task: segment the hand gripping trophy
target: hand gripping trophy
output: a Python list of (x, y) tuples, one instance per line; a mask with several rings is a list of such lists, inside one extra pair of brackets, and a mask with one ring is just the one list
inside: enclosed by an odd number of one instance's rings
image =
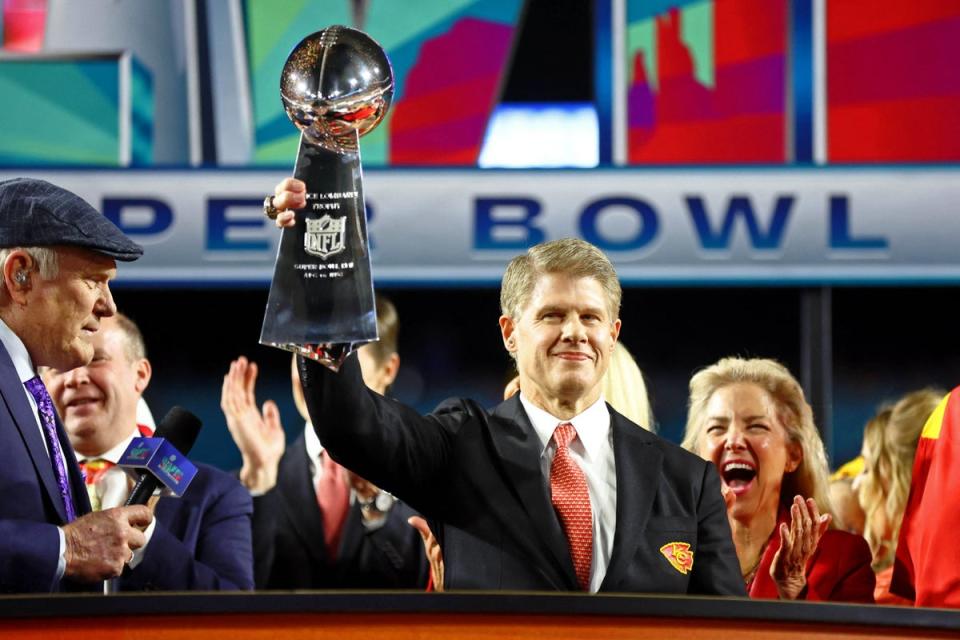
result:
[(359, 138), (376, 127), (387, 112), (393, 93), (393, 73), (384, 49), (363, 32), (342, 26), (331, 26), (304, 38), (290, 53), (281, 75), (281, 96), (287, 115), (302, 132), (294, 176), (307, 184), (307, 205), (296, 213), (296, 226), (283, 229), (260, 339), (260, 343), (312, 357), (336, 371), (350, 351), (378, 338), (363, 193)]

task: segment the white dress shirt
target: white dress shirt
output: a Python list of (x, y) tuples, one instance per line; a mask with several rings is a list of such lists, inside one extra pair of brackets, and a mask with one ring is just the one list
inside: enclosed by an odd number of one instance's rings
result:
[[(19, 337), (0, 318), (0, 340), (12, 361), (22, 385), (37, 375), (36, 370), (25, 345)], [(23, 385), (22, 388), (23, 393), (31, 408), (36, 425), (41, 437), (41, 441), (49, 456), (49, 451), (46, 434), (40, 421), (38, 406), (34, 397)]]
[(580, 414), (569, 420), (561, 420), (532, 404), (521, 391), (520, 401), (541, 442), (541, 469), (549, 496), (550, 490), (550, 469), (556, 450), (556, 445), (552, 440), (555, 429), (561, 423), (571, 423), (579, 436), (568, 445), (570, 455), (584, 473), (591, 502), (593, 537), (593, 559), (591, 568), (589, 591), (593, 593), (597, 592), (605, 576), (612, 551), (616, 522), (616, 471), (610, 424), (610, 414), (602, 397)]
[(307, 422), (305, 425), (305, 445), (312, 477), (313, 487), (317, 486), (323, 474), (323, 467), (320, 463), (320, 456), (323, 454), (324, 448), (317, 435), (311, 423)]
[[(122, 506), (129, 494), (128, 477), (123, 469), (116, 467), (105, 470), (96, 483), (95, 490), (100, 499), (101, 510)], [(135, 436), (140, 436), (139, 432), (131, 435), (123, 440), (114, 447), (100, 455), (80, 458), (81, 462), (90, 459), (102, 459), (116, 465)]]

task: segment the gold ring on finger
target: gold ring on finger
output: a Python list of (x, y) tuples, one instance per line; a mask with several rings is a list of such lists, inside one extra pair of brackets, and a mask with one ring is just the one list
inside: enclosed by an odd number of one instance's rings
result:
[(276, 220), (277, 216), (282, 211), (274, 206), (274, 196), (270, 195), (265, 198), (263, 204), (263, 212), (268, 218), (272, 220)]

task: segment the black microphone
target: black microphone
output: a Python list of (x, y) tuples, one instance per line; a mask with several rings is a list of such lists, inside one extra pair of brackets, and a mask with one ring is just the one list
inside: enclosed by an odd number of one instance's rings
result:
[[(203, 422), (193, 414), (180, 406), (174, 406), (160, 422), (153, 437), (166, 439), (176, 450), (185, 455), (191, 450), (197, 439)], [(161, 483), (152, 473), (146, 471), (141, 474), (124, 506), (146, 504)]]

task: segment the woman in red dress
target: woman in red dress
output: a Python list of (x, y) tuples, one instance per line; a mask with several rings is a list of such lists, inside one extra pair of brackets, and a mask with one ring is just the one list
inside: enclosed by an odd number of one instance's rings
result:
[(823, 445), (813, 421), (812, 411), (800, 386), (786, 368), (773, 360), (726, 358), (699, 372), (691, 379), (688, 417), (683, 446), (718, 465), (727, 504), (728, 517), (748, 594), (755, 598), (872, 603), (875, 581), (869, 549), (863, 538), (831, 527), (831, 510), (828, 495), (828, 471)]

